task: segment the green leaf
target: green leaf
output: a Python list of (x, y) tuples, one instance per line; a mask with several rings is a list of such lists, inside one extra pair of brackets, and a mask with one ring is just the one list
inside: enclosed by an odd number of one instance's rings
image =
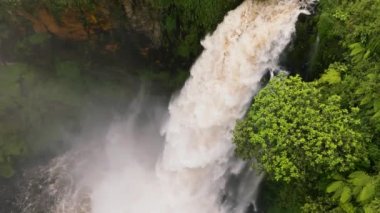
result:
[(335, 174), (331, 177), (335, 180), (337, 180), (342, 181), (346, 179), (342, 176), (343, 175), (338, 174)]
[(364, 213), (376, 213), (374, 209), (373, 210), (370, 206), (366, 206), (362, 209), (364, 209)]
[(343, 212), (350, 213), (355, 213), (356, 211), (356, 209), (351, 203), (347, 202), (348, 203), (344, 203), (339, 206), (345, 211)]
[(341, 78), (340, 74), (337, 70), (333, 69), (328, 69), (326, 73), (322, 75), (321, 79), (319, 80), (322, 82), (326, 82), (330, 84), (336, 84), (341, 82)]
[(351, 48), (351, 54), (349, 55), (354, 56), (364, 51), (365, 50), (360, 43), (353, 43), (355, 44), (351, 44), (349, 47)]
[(368, 49), (363, 58), (366, 59), (368, 59), (371, 53), (370, 49), (369, 51)]
[(341, 204), (342, 203), (345, 203), (350, 200), (352, 195), (351, 190), (348, 186), (345, 186), (343, 189), (340, 199)]
[(372, 182), (364, 186), (364, 187), (360, 193), (358, 197), (358, 201), (360, 202), (364, 202), (370, 199), (374, 196), (376, 191), (375, 192), (376, 185)]
[(349, 180), (353, 185), (358, 186), (363, 186), (368, 183), (371, 179), (372, 178), (365, 173), (366, 172), (360, 171), (356, 171), (358, 172), (351, 173), (349, 176), (350, 180)]
[(342, 188), (344, 186), (344, 182), (342, 181), (336, 181), (332, 183), (327, 187), (326, 191), (327, 193), (331, 193), (337, 191), (337, 190)]

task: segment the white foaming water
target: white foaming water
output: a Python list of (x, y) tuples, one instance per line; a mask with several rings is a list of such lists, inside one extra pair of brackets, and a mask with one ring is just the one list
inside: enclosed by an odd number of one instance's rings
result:
[(226, 173), (231, 165), (230, 160), (233, 156), (232, 133), (236, 120), (242, 117), (252, 96), (259, 88), (261, 79), (267, 70), (275, 68), (280, 54), (289, 42), (295, 29), (295, 24), (299, 14), (306, 11), (300, 10), (300, 1), (296, 0), (275, 1), (271, 0), (262, 2), (245, 1), (242, 5), (227, 15), (223, 22), (212, 35), (207, 37), (202, 43), (205, 49), (200, 57), (191, 69), (191, 76), (177, 98), (172, 101), (169, 107), (170, 117), (163, 131), (165, 135), (165, 146), (161, 162), (158, 165), (159, 176), (164, 182), (165, 194), (169, 199), (168, 208), (161, 212), (175, 212), (179, 210), (187, 213), (202, 212), (215, 213), (224, 211), (220, 206), (221, 198), (220, 192), (224, 189), (227, 177)]
[(179, 94), (169, 104), (169, 116), (162, 130), (163, 138), (155, 134), (156, 122), (152, 121), (144, 127), (137, 127), (135, 118), (113, 125), (107, 137), (106, 156), (97, 155), (98, 162), (93, 162), (93, 168), (85, 168), (79, 186), (85, 188), (88, 195), (89, 204), (85, 210), (68, 210), (61, 202), (53, 212), (133, 213), (243, 213), (257, 195), (258, 185), (262, 177), (249, 172), (241, 176), (242, 183), (235, 185), (234, 192), (229, 193), (226, 187), (229, 177), (244, 170), (244, 163), (234, 160), (233, 155), (232, 131), (236, 121), (243, 116), (252, 97), (260, 87), (260, 80), (267, 71), (276, 68), (279, 55), (290, 41), (295, 29), (295, 24), (300, 13), (308, 13), (303, 8), (306, 1), (292, 0), (276, 0), (256, 1), (246, 0), (237, 8), (229, 13), (213, 34), (206, 37), (202, 44), (206, 48), (191, 69), (191, 76)]
[[(202, 212), (213, 213), (231, 211), (231, 207), (221, 205), (222, 194), (225, 187), (233, 155), (232, 133), (236, 120), (242, 117), (251, 98), (260, 86), (260, 80), (267, 70), (275, 68), (280, 54), (289, 42), (295, 30), (295, 24), (299, 14), (306, 11), (300, 9), (301, 5), (298, 0), (286, 0), (282, 1), (270, 0), (262, 2), (245, 1), (242, 5), (228, 14), (212, 35), (207, 37), (201, 44), (206, 48), (191, 70), (191, 76), (178, 96), (170, 103), (168, 120), (162, 131), (165, 137), (165, 143), (161, 160), (157, 163), (155, 172), (148, 170), (144, 171), (138, 166), (138, 177), (132, 177), (137, 173), (129, 172), (116, 175), (115, 179), (107, 179), (98, 191), (94, 190), (93, 205), (93, 213), (113, 212), (118, 213), (132, 212), (195, 213)], [(235, 211), (244, 211), (239, 208)]]

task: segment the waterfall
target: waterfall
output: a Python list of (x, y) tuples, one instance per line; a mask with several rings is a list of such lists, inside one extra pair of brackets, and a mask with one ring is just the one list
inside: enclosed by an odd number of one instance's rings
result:
[[(81, 203), (83, 198), (76, 202), (72, 200), (64, 202), (67, 196), (63, 197), (52, 211), (66, 213), (70, 212), (117, 213), (243, 213), (257, 195), (258, 185), (262, 177), (253, 173), (241, 161), (234, 159), (234, 146), (232, 142), (232, 131), (237, 120), (242, 118), (253, 96), (260, 88), (260, 81), (267, 71), (277, 69), (277, 62), (280, 54), (290, 41), (295, 30), (295, 24), (300, 13), (307, 13), (305, 1), (293, 0), (274, 0), (258, 1), (246, 0), (238, 7), (227, 14), (223, 21), (212, 34), (207, 36), (202, 42), (204, 51), (191, 68), (191, 76), (177, 96), (169, 103), (168, 116), (161, 130), (162, 138), (153, 133), (158, 122), (152, 120), (144, 126), (136, 125), (136, 115), (127, 120), (114, 123), (105, 139), (106, 154), (95, 155), (97, 160), (76, 169), (76, 173), (82, 173), (76, 186), (87, 190), (71, 190), (77, 197), (79, 191), (85, 191), (87, 203), (86, 210), (74, 210), (66, 206)], [(232, 184), (235, 188), (231, 193), (226, 188), (230, 177), (244, 172), (240, 183)], [(139, 114), (135, 110), (132, 114)]]
[(191, 70), (191, 76), (179, 94), (169, 105), (169, 119), (163, 130), (165, 137), (165, 146), (161, 161), (157, 165), (160, 178), (165, 182), (165, 196), (169, 197), (171, 207), (162, 212), (175, 212), (179, 209), (183, 212), (206, 212), (211, 213), (224, 211), (220, 206), (221, 195), (226, 183), (227, 172), (231, 166), (230, 160), (233, 156), (232, 131), (236, 121), (243, 116), (252, 97), (260, 87), (260, 81), (266, 70), (276, 68), (279, 55), (290, 41), (295, 29), (295, 25), (298, 15), (306, 11), (300, 10), (299, 0), (277, 1), (272, 0), (263, 2), (255, 1), (246, 1), (236, 9), (228, 14), (212, 35), (206, 37), (202, 44), (205, 50), (193, 66)]

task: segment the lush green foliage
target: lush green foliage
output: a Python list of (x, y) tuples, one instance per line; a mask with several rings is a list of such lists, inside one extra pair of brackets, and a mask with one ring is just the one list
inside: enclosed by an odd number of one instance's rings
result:
[[(259, 166), (273, 178), (265, 182), (265, 187), (272, 187), (268, 194), (262, 195), (269, 201), (269, 212), (380, 212), (379, 186), (380, 152), (380, 1), (356, 0), (320, 0), (318, 15), (296, 28), (302, 34), (295, 48), (302, 47), (291, 59), (290, 63), (297, 64), (297, 72), (308, 72), (313, 69), (313, 74), (303, 75), (309, 80), (320, 73), (320, 77), (311, 83), (305, 83), (298, 77), (278, 76), (257, 96), (246, 118), (236, 126), (235, 139), (238, 155), (246, 159), (257, 158)], [(96, 105), (110, 103), (114, 106), (123, 105), (112, 100), (126, 100), (133, 91), (122, 86), (130, 84), (122, 80), (126, 73), (173, 87), (181, 84), (186, 77), (187, 70), (197, 54), (201, 51), (200, 40), (214, 29), (228, 10), (237, 5), (242, 0), (144, 0), (148, 7), (159, 14), (163, 38), (159, 56), (164, 70), (178, 70), (174, 76), (172, 72), (153, 69), (149, 66), (142, 69), (128, 67), (106, 68), (96, 66), (108, 56), (116, 61), (124, 61), (124, 53), (107, 55), (101, 53), (107, 43), (117, 43), (123, 49), (132, 45), (122, 44), (121, 38), (126, 38), (123, 30), (100, 35), (102, 39), (89, 41), (81, 44), (75, 43), (76, 53), (59, 49), (54, 37), (45, 33), (33, 33), (31, 23), (15, 15), (15, 8), (21, 7), (33, 13), (33, 7), (46, 6), (59, 19), (60, 12), (66, 9), (94, 9), (99, 0), (38, 0), (5, 0), (0, 2), (0, 88), (0, 176), (11, 177), (18, 161), (32, 155), (42, 155), (50, 152), (55, 147), (59, 147), (64, 139), (62, 132), (74, 133), (80, 130), (79, 113), (92, 103)], [(303, 70), (301, 57), (308, 60), (308, 70)], [(122, 10), (122, 1), (109, 1)], [(5, 65), (5, 58), (19, 63)], [(303, 54), (309, 47), (311, 55)], [(89, 53), (97, 52), (96, 57)]]
[(153, 6), (155, 8), (159, 9), (163, 15), (162, 20), (162, 24), (164, 37), (162, 42), (165, 48), (169, 51), (170, 55), (175, 56), (174, 61), (181, 59), (190, 59), (191, 63), (201, 50), (200, 41), (207, 33), (211, 33), (218, 23), (221, 22), (226, 12), (242, 1), (240, 0), (201, 0), (203, 1), (195, 0), (162, 0), (158, 1), (154, 0), (149, 0)]
[[(273, 202), (274, 207), (269, 207), (270, 212), (286, 212), (290, 209), (295, 212), (379, 212), (379, 205), (380, 137), (379, 127), (380, 119), (380, 19), (378, 15), (380, 10), (380, 1), (320, 0), (319, 13), (309, 24), (317, 24), (311, 27), (303, 26), (317, 32), (318, 42), (305, 40), (312, 43), (305, 46), (317, 45), (310, 65), (320, 76), (309, 84), (293, 78), (272, 81), (255, 99), (248, 115), (237, 127), (235, 134), (235, 140), (237, 144), (237, 154), (244, 158), (256, 158), (262, 163), (261, 167), (276, 179), (280, 181), (275, 190), (269, 191), (270, 195), (263, 195), (275, 201), (279, 201), (284, 205), (280, 206)], [(337, 133), (328, 137), (350, 139), (352, 145), (359, 141), (361, 151), (345, 153), (345, 148), (338, 148), (340, 155), (333, 154), (324, 166), (316, 167), (316, 160), (324, 159), (324, 151), (331, 152), (331, 147), (340, 145), (340, 140), (331, 140), (330, 146), (310, 145), (318, 141), (315, 136), (326, 136), (329, 131)], [(328, 165), (347, 157), (352, 159), (352, 154), (359, 158), (368, 157), (368, 161), (352, 161), (351, 166), (333, 169)], [(292, 126), (288, 125), (288, 121), (301, 118), (306, 122)], [(289, 186), (294, 188), (294, 195), (288, 197), (280, 195), (288, 191)], [(329, 113), (323, 113), (322, 107), (330, 107)], [(320, 110), (318, 115), (311, 113), (310, 109)], [(288, 91), (281, 93), (281, 97), (272, 94), (280, 94), (279, 88)], [(319, 118), (325, 115), (330, 116), (332, 120)], [(335, 122), (340, 123), (345, 120), (344, 125), (334, 126)], [(306, 179), (298, 178), (299, 170)], [(303, 127), (314, 126), (311, 131)], [(308, 151), (320, 149), (310, 155)], [(303, 144), (300, 150), (295, 144)], [(299, 138), (307, 140), (300, 143)], [(298, 168), (314, 168), (300, 170)], [(351, 137), (357, 134), (361, 137)], [(329, 140), (324, 139), (321, 144)], [(295, 85), (308, 85), (303, 87)], [(338, 115), (339, 119), (333, 119)], [(274, 180), (268, 180), (271, 184)], [(288, 88), (298, 88), (293, 90)]]
[[(321, 16), (326, 18), (319, 20), (319, 31), (324, 42), (330, 42), (335, 41), (338, 45), (336, 48), (344, 51), (340, 54), (333, 54), (341, 57), (339, 61), (351, 69), (347, 72), (343, 71), (336, 72), (344, 80), (339, 84), (331, 92), (344, 94), (344, 99), (351, 105), (360, 105), (366, 111), (364, 116), (378, 129), (380, 112), (378, 107), (380, 99), (380, 70), (379, 64), (380, 50), (380, 39), (378, 35), (380, 34), (380, 17), (376, 15), (380, 12), (380, 1), (322, 1), (323, 11)], [(321, 52), (328, 55), (332, 52), (328, 49)], [(326, 60), (332, 63), (338, 61), (336, 57), (331, 60)]]
[[(334, 29), (340, 28), (339, 37), (339, 48), (344, 51), (340, 54), (342, 59), (331, 64), (320, 80), (323, 92), (327, 95), (338, 94), (342, 97), (343, 102), (346, 107), (359, 107), (360, 111), (358, 115), (362, 121), (366, 130), (372, 139), (372, 143), (368, 143), (372, 169), (379, 171), (380, 162), (379, 151), (380, 109), (379, 105), (380, 101), (380, 65), (379, 61), (380, 53), (378, 46), (380, 29), (380, 19), (377, 15), (380, 9), (380, 1), (375, 1), (371, 2), (367, 1), (343, 1), (340, 3), (336, 1), (323, 1), (324, 15), (329, 18), (330, 22), (329, 28)], [(329, 38), (338, 36), (338, 33), (333, 31), (327, 31), (325, 40), (332, 40)], [(324, 52), (328, 52), (327, 48)]]
[(304, 83), (298, 76), (287, 78), (282, 74), (270, 82), (257, 96), (245, 119), (237, 125), (234, 141), (237, 145), (237, 153), (241, 156), (248, 159), (255, 157), (266, 172), (273, 175), (275, 179), (288, 182), (330, 172), (345, 172), (353, 169), (356, 163), (361, 160), (365, 160), (365, 152), (363, 148), (364, 137), (357, 127), (361, 123), (351, 115), (359, 109), (346, 110), (341, 108), (341, 99), (337, 94), (324, 99), (315, 83)]
[(347, 179), (339, 175), (334, 176), (335, 181), (330, 184), (326, 189), (327, 193), (332, 193), (332, 199), (338, 202), (339, 206), (335, 210), (339, 211), (352, 212), (356, 212), (360, 209), (366, 213), (379, 212), (380, 210), (379, 200), (380, 198), (380, 175), (375, 176), (371, 176), (362, 171), (357, 171), (352, 173), (351, 173)]

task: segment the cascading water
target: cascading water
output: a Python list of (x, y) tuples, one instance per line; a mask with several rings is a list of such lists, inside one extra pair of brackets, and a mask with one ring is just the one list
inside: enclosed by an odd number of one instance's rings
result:
[[(202, 44), (205, 50), (191, 69), (191, 76), (179, 94), (171, 101), (167, 120), (162, 130), (163, 138), (155, 134), (156, 122), (151, 121), (146, 125), (136, 124), (138, 119), (133, 116), (126, 122), (119, 122), (111, 128), (105, 140), (105, 154), (96, 154), (96, 162), (90, 161), (93, 167), (83, 166), (76, 170), (74, 190), (64, 191), (74, 196), (61, 196), (50, 211), (56, 213), (81, 212), (104, 213), (228, 213), (243, 213), (255, 197), (260, 177), (246, 170), (239, 183), (232, 184), (236, 189), (231, 191), (225, 189), (230, 176), (247, 169), (243, 163), (233, 158), (232, 131), (236, 121), (244, 115), (252, 97), (260, 87), (260, 80), (268, 70), (276, 69), (279, 56), (290, 40), (295, 30), (295, 24), (300, 13), (307, 13), (305, 1), (293, 0), (274, 0), (258, 1), (246, 0), (237, 8), (229, 13), (213, 34), (206, 37)], [(71, 207), (82, 203), (83, 197), (86, 197), (86, 208)], [(36, 205), (28, 205), (29, 210)]]
[(234, 11), (230, 12), (212, 35), (207, 37), (202, 43), (205, 49), (200, 57), (191, 69), (191, 76), (178, 96), (171, 103), (169, 107), (169, 119), (163, 131), (165, 135), (165, 146), (161, 162), (158, 165), (159, 176), (165, 186), (165, 194), (169, 199), (168, 207), (161, 212), (175, 212), (179, 209), (183, 212), (225, 212), (226, 207), (221, 207), (221, 192), (225, 186), (228, 175), (227, 171), (231, 166), (230, 160), (233, 156), (233, 146), (231, 142), (231, 134), (236, 120), (242, 117), (252, 96), (259, 89), (260, 81), (266, 70), (275, 68), (280, 54), (289, 42), (295, 29), (295, 24), (299, 14), (306, 11), (300, 10), (300, 1), (271, 1), (260, 2), (246, 1)]

